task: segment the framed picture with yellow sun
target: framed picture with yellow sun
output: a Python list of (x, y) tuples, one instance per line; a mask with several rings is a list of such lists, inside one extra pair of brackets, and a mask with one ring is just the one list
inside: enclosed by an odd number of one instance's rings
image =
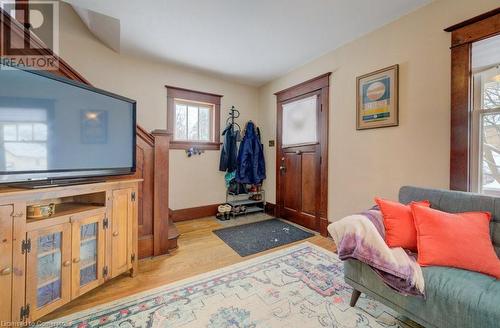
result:
[(357, 116), (356, 129), (359, 130), (395, 126), (399, 125), (398, 86), (399, 65), (394, 65), (359, 77), (357, 77)]

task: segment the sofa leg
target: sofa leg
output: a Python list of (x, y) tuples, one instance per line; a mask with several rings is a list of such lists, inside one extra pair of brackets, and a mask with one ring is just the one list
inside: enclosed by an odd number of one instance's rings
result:
[(361, 292), (355, 289), (354, 289), (352, 293), (351, 299), (350, 302), (350, 306), (353, 307), (355, 306), (361, 294)]

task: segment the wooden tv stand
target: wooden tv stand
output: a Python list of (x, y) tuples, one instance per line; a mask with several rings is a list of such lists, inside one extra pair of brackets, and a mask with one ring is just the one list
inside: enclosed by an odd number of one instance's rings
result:
[[(137, 271), (137, 191), (139, 179), (123, 179), (106, 182), (40, 189), (20, 189), (8, 187), (0, 188), (0, 322), (30, 322), (34, 321), (114, 277), (127, 272), (134, 276)], [(55, 204), (55, 213), (48, 218), (34, 219), (27, 218), (28, 206)]]

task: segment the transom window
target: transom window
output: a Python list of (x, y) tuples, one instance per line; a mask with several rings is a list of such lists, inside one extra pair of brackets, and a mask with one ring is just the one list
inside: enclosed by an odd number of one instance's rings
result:
[(171, 149), (188, 149), (192, 147), (207, 150), (216, 150), (220, 149), (220, 102), (222, 96), (208, 93), (169, 86), (167, 86), (167, 123), (168, 131), (172, 134), (171, 145)]

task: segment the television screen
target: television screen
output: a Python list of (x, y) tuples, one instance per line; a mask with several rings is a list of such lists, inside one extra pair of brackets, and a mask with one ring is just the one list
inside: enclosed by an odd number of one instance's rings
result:
[(48, 74), (11, 68), (0, 64), (0, 182), (8, 182), (59, 178), (125, 174), (135, 171), (135, 125), (136, 105), (135, 101), (78, 83)]

